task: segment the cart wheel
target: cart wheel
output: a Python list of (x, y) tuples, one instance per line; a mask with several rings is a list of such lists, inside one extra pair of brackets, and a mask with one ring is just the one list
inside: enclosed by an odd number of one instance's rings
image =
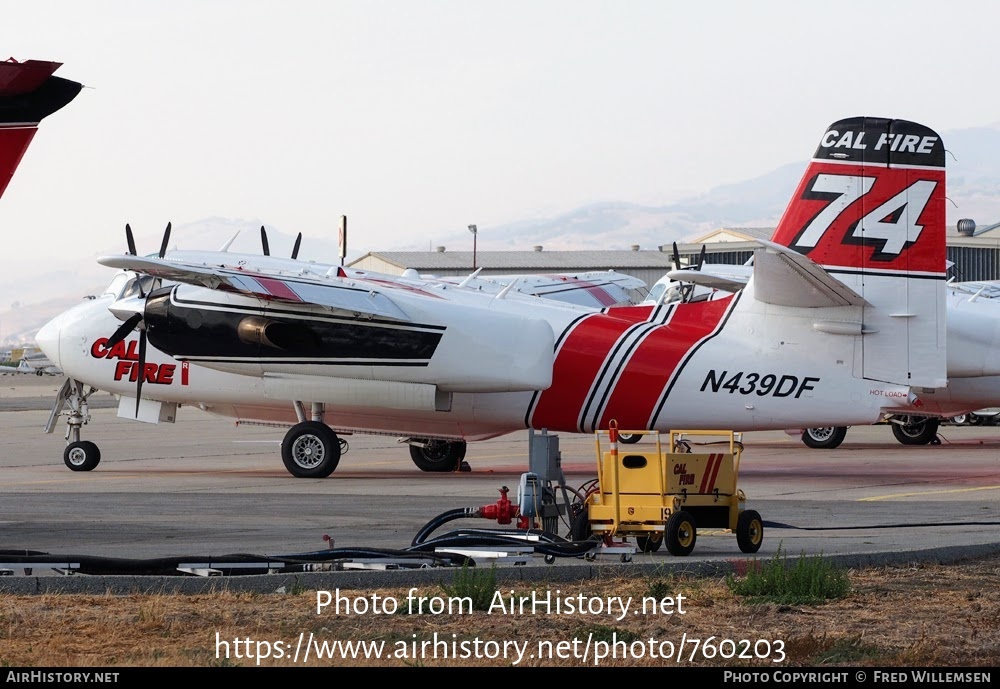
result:
[(735, 531), (739, 548), (743, 553), (754, 553), (758, 551), (762, 543), (763, 535), (763, 526), (761, 518), (758, 512), (754, 510), (745, 510), (740, 514)]
[(583, 541), (589, 539), (593, 534), (590, 525), (588, 514), (585, 505), (572, 519), (569, 534), (569, 540), (574, 541)]
[(584, 559), (589, 562), (593, 562), (596, 558), (596, 554), (592, 552), (588, 552), (584, 554)]
[(544, 562), (549, 565), (554, 564), (555, 560), (555, 556), (550, 554), (544, 556)]
[(648, 553), (654, 552), (659, 550), (663, 541), (663, 533), (655, 532), (647, 536), (636, 536), (636, 543), (641, 552)]
[(667, 549), (673, 556), (687, 556), (692, 552), (695, 546), (697, 534), (695, 522), (692, 516), (685, 511), (678, 511), (671, 515), (667, 522), (665, 532), (665, 538)]
[(623, 553), (620, 557), (620, 561), (623, 563), (628, 563), (632, 561), (632, 555), (627, 553)]

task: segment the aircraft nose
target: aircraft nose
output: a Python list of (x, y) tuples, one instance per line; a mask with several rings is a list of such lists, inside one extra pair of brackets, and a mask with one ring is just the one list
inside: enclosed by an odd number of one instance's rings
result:
[(51, 361), (58, 367), (62, 367), (60, 359), (59, 345), (61, 332), (61, 318), (57, 317), (44, 325), (37, 333), (35, 339), (38, 346)]

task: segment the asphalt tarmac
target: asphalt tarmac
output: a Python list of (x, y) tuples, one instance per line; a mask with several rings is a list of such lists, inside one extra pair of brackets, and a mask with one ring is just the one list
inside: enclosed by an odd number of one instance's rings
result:
[[(184, 556), (199, 561), (236, 553), (275, 557), (343, 547), (403, 549), (428, 522), (455, 508), (494, 504), (505, 485), (515, 501), (519, 478), (527, 466), (527, 432), (469, 445), (469, 472), (438, 474), (419, 472), (396, 437), (358, 435), (347, 437), (350, 447), (335, 473), (326, 479), (296, 479), (286, 472), (279, 456), (283, 428), (239, 425), (189, 407), (180, 409), (177, 424), (148, 425), (117, 418), (113, 399), (101, 392), (92, 399), (92, 418), (82, 436), (99, 444), (103, 457), (92, 472), (72, 472), (62, 463), (64, 422), (50, 436), (42, 432), (60, 377), (3, 376), (0, 389), (0, 550), (135, 559)], [(922, 559), (945, 560), (1000, 551), (1000, 427), (940, 427), (941, 445), (909, 447), (898, 444), (886, 425), (851, 428), (843, 445), (835, 450), (812, 450), (784, 432), (746, 433), (738, 484), (764, 521), (764, 540), (757, 558), (823, 554), (851, 563), (896, 562)], [(745, 558), (730, 532), (700, 530), (693, 554), (678, 558), (665, 552), (637, 553), (624, 565), (618, 551), (600, 552), (593, 561), (563, 557), (548, 565), (537, 555), (516, 570), (519, 578), (594, 570), (603, 566), (719, 569)], [(569, 488), (580, 487), (597, 476), (594, 436), (560, 434), (562, 468)], [(65, 577), (39, 570), (26, 577), (20, 568), (8, 567), (14, 576), (0, 577), (0, 591), (104, 577)], [(440, 525), (434, 535), (456, 528), (502, 528), (486, 520), (459, 520)], [(633, 449), (653, 445), (648, 437)]]

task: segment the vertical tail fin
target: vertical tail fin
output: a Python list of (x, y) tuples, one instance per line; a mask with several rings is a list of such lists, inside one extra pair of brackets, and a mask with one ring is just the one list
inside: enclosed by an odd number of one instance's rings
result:
[(40, 121), (72, 101), (82, 88), (82, 84), (52, 76), (61, 63), (29, 60), (21, 63), (10, 60), (0, 63), (0, 196), (2, 196), (32, 139)]
[(862, 377), (900, 384), (939, 387), (947, 383), (945, 340), (945, 151), (940, 135), (923, 125), (903, 120), (860, 117), (838, 121), (828, 128), (773, 236), (773, 241), (805, 255), (863, 297), (868, 304), (863, 312)]

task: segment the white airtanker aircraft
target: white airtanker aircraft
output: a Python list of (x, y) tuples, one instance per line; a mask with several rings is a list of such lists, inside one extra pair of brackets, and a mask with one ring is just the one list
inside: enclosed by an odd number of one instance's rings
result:
[[(166, 251), (166, 236), (157, 257), (137, 257), (130, 233), (128, 254), (100, 259), (100, 263), (121, 270), (106, 293), (55, 318), (38, 333), (38, 344), (68, 375), (48, 429), (68, 403), (66, 465), (77, 471), (93, 470), (101, 459), (97, 446), (80, 438), (91, 391), (101, 388), (120, 397), (119, 414), (147, 421), (174, 421), (177, 406), (190, 405), (238, 419), (289, 424), (281, 454), (288, 472), (300, 477), (326, 477), (338, 467), (343, 433), (381, 433), (408, 437), (414, 462), (425, 471), (453, 471), (464, 456), (466, 443), (529, 428), (578, 433), (607, 428), (613, 419), (621, 429), (722, 428), (743, 431), (871, 424), (888, 414), (920, 408), (932, 413), (971, 408), (953, 399), (947, 386), (944, 144), (933, 130), (909, 121), (856, 116), (828, 127), (773, 237), (755, 253), (752, 275), (742, 290), (717, 299), (627, 306), (589, 306), (558, 301), (475, 277), (458, 282), (357, 272), (292, 259), (213, 252)], [(973, 365), (980, 375), (1000, 375), (1000, 358), (987, 354)]]

